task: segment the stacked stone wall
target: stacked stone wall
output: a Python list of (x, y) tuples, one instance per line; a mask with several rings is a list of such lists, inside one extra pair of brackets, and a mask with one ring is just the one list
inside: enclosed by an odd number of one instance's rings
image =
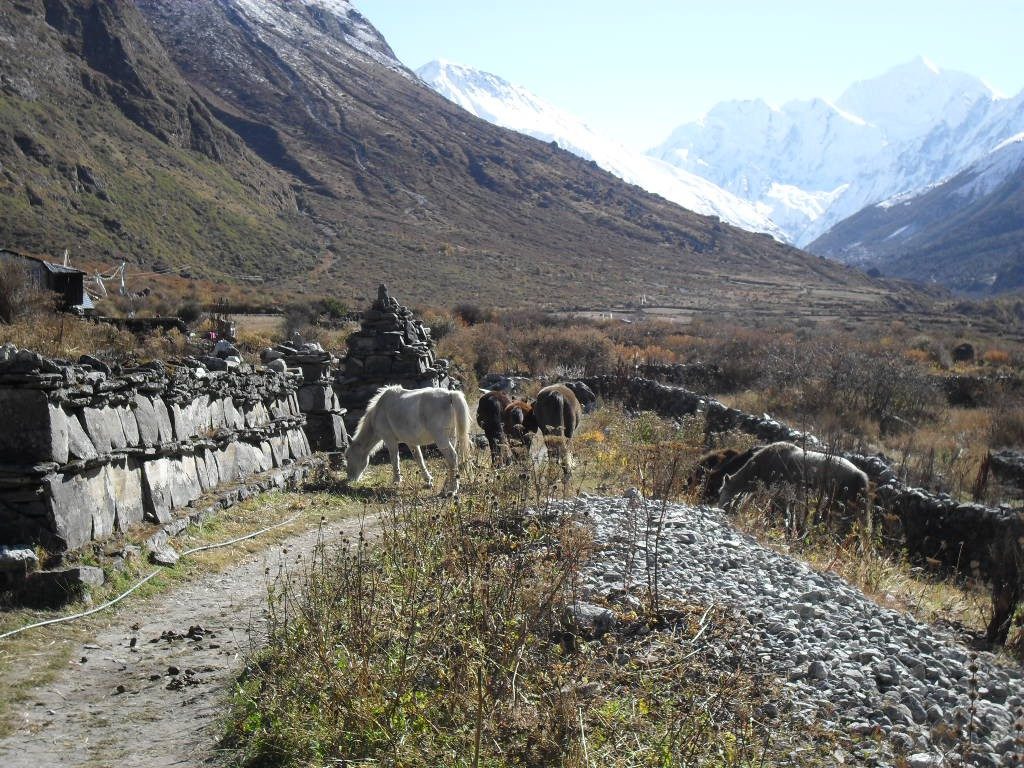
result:
[(190, 358), (170, 366), (157, 362), (113, 373), (98, 361), (74, 364), (50, 359), (6, 345), (0, 356), (0, 544), (31, 544), (57, 551), (77, 548), (144, 522), (167, 523), (176, 512), (219, 486), (291, 464), (310, 455), (298, 399), (299, 375), (243, 366), (225, 371), (210, 371)]
[(338, 361), (317, 342), (298, 344), (279, 344), (262, 352), (261, 357), (266, 363), (280, 365), (281, 370), (287, 369), (301, 371), (302, 383), (297, 392), (300, 409), (305, 418), (304, 430), (312, 450), (333, 453), (344, 451), (348, 444), (348, 434), (344, 420), (346, 409), (341, 406), (333, 376)]

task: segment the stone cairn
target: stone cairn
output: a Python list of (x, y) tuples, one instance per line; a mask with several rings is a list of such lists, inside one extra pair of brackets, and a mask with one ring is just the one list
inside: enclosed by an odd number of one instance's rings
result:
[(341, 404), (347, 411), (345, 418), (349, 431), (353, 432), (369, 401), (381, 386), (396, 384), (411, 389), (430, 387), (457, 387), (448, 374), (448, 364), (446, 360), (435, 358), (434, 347), (429, 330), (421, 321), (415, 320), (412, 312), (388, 294), (387, 286), (381, 285), (378, 291), (378, 297), (363, 315), (360, 330), (347, 339), (348, 350), (336, 379), (341, 396)]
[[(295, 477), (300, 461), (310, 454), (296, 392), (299, 376), (242, 364), (228, 370), (214, 372), (192, 357), (165, 364), (158, 361), (114, 372), (100, 360), (84, 355), (77, 363), (52, 359), (7, 344), (0, 348), (0, 532), (0, 550), (7, 552), (40, 546), (57, 553), (125, 532), (144, 521), (168, 525), (179, 509), (192, 506), (203, 496), (256, 475), (281, 488)], [(0, 571), (9, 559), (22, 569), (14, 557), (0, 557)]]
[(301, 371), (302, 383), (298, 390), (298, 401), (300, 409), (306, 420), (303, 428), (312, 449), (330, 454), (344, 451), (348, 444), (348, 435), (344, 419), (346, 409), (342, 408), (332, 378), (332, 367), (337, 365), (337, 360), (317, 342), (309, 342), (302, 344), (279, 344), (261, 351), (261, 360), (269, 366), (282, 370), (289, 369)]

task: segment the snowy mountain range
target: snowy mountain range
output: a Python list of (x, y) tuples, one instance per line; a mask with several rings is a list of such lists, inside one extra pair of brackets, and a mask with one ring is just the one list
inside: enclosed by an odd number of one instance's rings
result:
[(727, 222), (751, 231), (766, 232), (781, 240), (787, 238), (765, 213), (763, 205), (746, 201), (697, 174), (635, 151), (592, 131), (582, 120), (544, 101), (524, 88), (514, 85), (495, 75), (445, 61), (432, 61), (417, 70), (416, 74), (435, 91), (474, 115), (496, 125), (523, 133), (546, 142), (555, 142), (559, 147), (595, 163), (603, 169), (626, 181), (698, 213), (717, 216)]
[(766, 211), (794, 243), (805, 246), (840, 221), (869, 206), (899, 194), (921, 190), (963, 170), (1024, 129), (1024, 93), (1010, 99), (999, 97), (982, 80), (961, 72), (943, 70), (921, 57), (876, 77), (851, 85), (834, 104), (822, 99), (792, 101), (777, 109), (760, 100), (721, 102), (698, 121), (679, 126), (665, 142), (649, 153), (677, 167), (703, 176)]

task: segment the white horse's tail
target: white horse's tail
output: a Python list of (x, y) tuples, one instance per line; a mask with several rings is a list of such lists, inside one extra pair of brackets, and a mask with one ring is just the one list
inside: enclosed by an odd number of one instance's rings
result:
[(472, 476), (474, 464), (470, 436), (470, 427), (473, 422), (473, 416), (464, 395), (460, 392), (453, 392), (451, 396), (454, 412), (454, 421), (456, 433), (454, 440), (458, 454), (460, 465), (466, 467), (468, 476)]

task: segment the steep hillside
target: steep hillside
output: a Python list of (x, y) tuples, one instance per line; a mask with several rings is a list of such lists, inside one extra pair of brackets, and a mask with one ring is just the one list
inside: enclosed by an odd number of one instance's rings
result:
[(998, 293), (1024, 288), (1024, 133), (999, 145), (993, 152), (954, 177), (919, 194), (895, 198), (865, 209), (840, 223), (809, 246), (811, 251), (896, 276), (938, 282), (968, 293)]
[(631, 186), (559, 148), (489, 125), (440, 98), (395, 60), (384, 39), (344, 0), (194, 0), (185, 4), (146, 0), (18, 0), (0, 7), (3, 100), (0, 104), (1, 238), (8, 246), (105, 258), (123, 256), (147, 268), (159, 263), (213, 279), (264, 279), (271, 287), (360, 299), (384, 279), (410, 303), (472, 301), (505, 305), (598, 305), (627, 301), (673, 302), (684, 291), (720, 308), (737, 297), (724, 278), (754, 279), (758, 293), (775, 301), (782, 287), (831, 290), (851, 304), (883, 304), (889, 291), (861, 274), (683, 209)]
[(263, 270), (283, 251), (295, 262), (311, 265), (316, 241), (304, 232), (289, 180), (256, 158), (238, 137), (219, 122), (178, 72), (132, 3), (121, 0), (19, 0), (0, 7), (0, 243), (30, 251), (60, 253), (66, 246), (77, 256), (90, 256), (110, 263), (122, 257), (150, 267), (165, 264), (199, 273), (250, 273)]

